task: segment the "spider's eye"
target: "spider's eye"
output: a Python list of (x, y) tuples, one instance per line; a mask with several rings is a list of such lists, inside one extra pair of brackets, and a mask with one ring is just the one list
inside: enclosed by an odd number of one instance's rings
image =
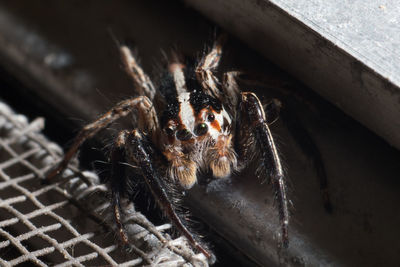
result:
[(209, 122), (213, 122), (215, 119), (215, 115), (211, 113), (209, 115), (208, 113), (207, 119)]
[(190, 131), (186, 129), (181, 129), (183, 130), (179, 130), (176, 134), (176, 136), (179, 140), (183, 141), (186, 141), (190, 139), (192, 136), (191, 132)]
[(174, 130), (170, 127), (166, 127), (168, 128), (165, 128), (165, 133), (170, 136), (174, 134)]
[(199, 124), (195, 127), (194, 132), (197, 136), (201, 136), (207, 133), (208, 131), (208, 127), (206, 123), (203, 123)]

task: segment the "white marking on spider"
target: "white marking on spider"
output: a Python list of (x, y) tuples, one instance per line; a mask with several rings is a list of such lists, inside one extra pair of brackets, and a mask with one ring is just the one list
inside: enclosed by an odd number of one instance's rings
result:
[(195, 124), (195, 117), (194, 110), (190, 103), (190, 93), (186, 92), (184, 93), (179, 94), (178, 99), (178, 100), (180, 104), (180, 109), (179, 116), (181, 119), (182, 123), (186, 128), (192, 132), (194, 128)]

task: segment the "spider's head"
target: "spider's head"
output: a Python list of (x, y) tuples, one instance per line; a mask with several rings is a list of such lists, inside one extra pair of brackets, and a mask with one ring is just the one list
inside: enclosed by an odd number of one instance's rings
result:
[(217, 140), (218, 136), (225, 133), (230, 130), (231, 119), (219, 101), (213, 97), (206, 94), (203, 91), (195, 91), (189, 92), (185, 92), (178, 95), (176, 104), (170, 104), (164, 114), (163, 132), (167, 135), (170, 144), (171, 143), (180, 142), (184, 144), (192, 144), (206, 140)]

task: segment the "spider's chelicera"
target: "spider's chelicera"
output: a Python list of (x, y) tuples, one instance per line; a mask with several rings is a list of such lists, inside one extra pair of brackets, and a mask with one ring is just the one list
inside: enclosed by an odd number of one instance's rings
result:
[[(134, 112), (137, 118), (137, 124), (133, 130), (125, 130), (119, 133), (112, 150), (110, 158), (112, 167), (110, 183), (114, 213), (122, 240), (128, 242), (121, 220), (120, 198), (127, 196), (127, 180), (121, 162), (128, 162), (136, 166), (160, 207), (181, 233), (188, 239), (192, 246), (202, 252), (206, 257), (211, 258), (212, 254), (207, 248), (195, 239), (193, 234), (189, 231), (184, 220), (176, 211), (176, 206), (169, 191), (170, 184), (178, 185), (182, 190), (189, 189), (196, 183), (199, 170), (212, 173), (213, 177), (220, 179), (228, 177), (232, 172), (240, 169), (251, 161), (258, 160), (262, 176), (269, 178), (277, 199), (282, 236), (282, 242), (286, 247), (288, 243), (288, 227), (289, 219), (285, 180), (281, 164), (269, 126), (276, 118), (276, 111), (271, 104), (265, 111), (259, 99), (253, 92), (241, 92), (235, 80), (236, 72), (224, 73), (220, 82), (214, 73), (220, 62), (223, 38), (221, 37), (215, 43), (210, 52), (203, 57), (195, 67), (188, 67), (178, 60), (178, 55), (172, 57), (160, 86), (156, 88), (138, 64), (128, 47), (121, 45), (120, 50), (126, 70), (133, 79), (138, 96), (121, 102), (96, 120), (82, 129), (59, 165), (48, 174), (47, 179), (51, 179), (63, 170), (84, 141), (92, 136), (118, 119)], [(158, 167), (159, 161), (154, 158), (155, 151), (163, 155), (166, 165), (163, 169)]]

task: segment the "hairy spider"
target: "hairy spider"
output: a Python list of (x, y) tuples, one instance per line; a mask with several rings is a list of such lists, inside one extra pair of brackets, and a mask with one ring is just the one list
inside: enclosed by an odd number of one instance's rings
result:
[(210, 171), (216, 179), (226, 178), (234, 171), (239, 170), (253, 160), (258, 160), (262, 176), (267, 177), (272, 185), (277, 200), (283, 245), (288, 246), (288, 230), (289, 218), (285, 179), (277, 149), (268, 125), (276, 120), (279, 107), (273, 100), (264, 109), (257, 95), (251, 92), (241, 92), (235, 79), (237, 72), (225, 72), (221, 83), (214, 73), (220, 62), (222, 51), (223, 36), (216, 40), (208, 54), (204, 55), (195, 67), (185, 66), (174, 53), (160, 85), (156, 88), (137, 62), (127, 46), (119, 46), (126, 72), (131, 76), (138, 96), (121, 102), (96, 120), (82, 129), (58, 166), (48, 174), (47, 179), (51, 179), (65, 169), (68, 163), (84, 141), (115, 121), (133, 112), (136, 116), (137, 126), (132, 130), (125, 130), (119, 133), (110, 155), (111, 166), (110, 185), (112, 193), (112, 205), (119, 232), (123, 241), (129, 242), (121, 221), (120, 198), (129, 195), (127, 188), (130, 178), (126, 177), (121, 162), (128, 162), (137, 168), (160, 207), (175, 226), (189, 241), (193, 247), (202, 252), (206, 257), (211, 258), (213, 254), (193, 236), (187, 227), (185, 221), (178, 213), (170, 188), (176, 186), (182, 190), (190, 189), (196, 182), (199, 171)]

